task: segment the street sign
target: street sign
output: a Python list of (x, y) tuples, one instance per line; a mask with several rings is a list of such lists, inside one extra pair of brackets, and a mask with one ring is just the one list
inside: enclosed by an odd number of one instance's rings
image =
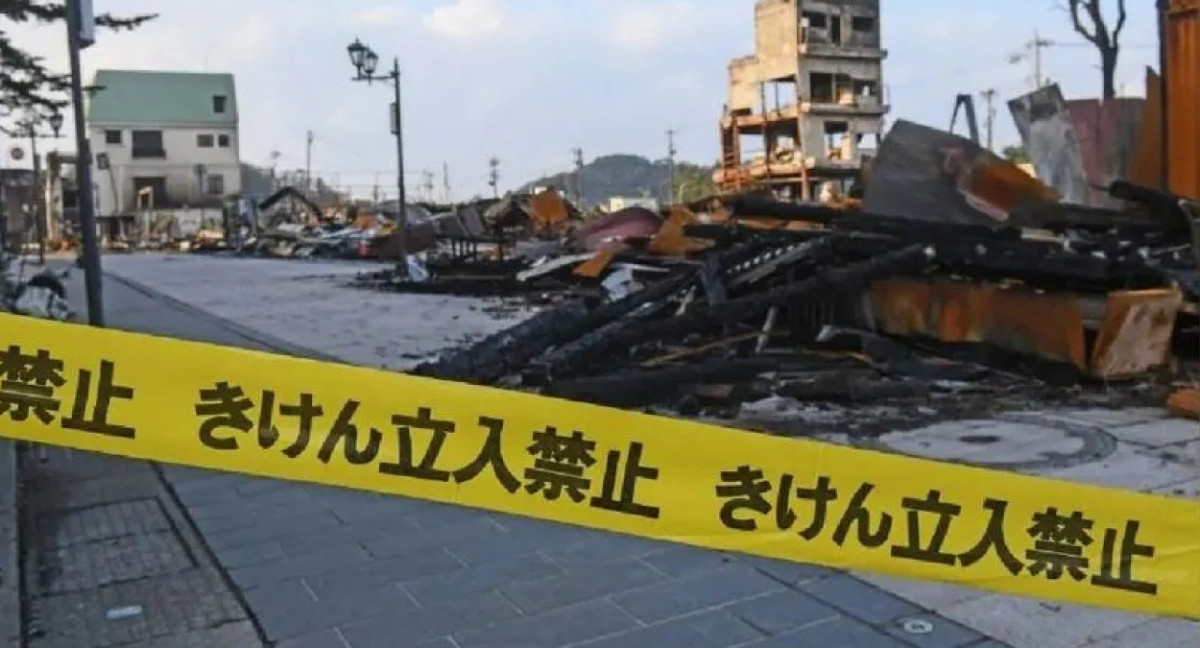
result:
[(400, 118), (396, 102), (389, 103), (389, 114), (390, 130), (393, 135), (397, 134), (399, 131)]
[(10, 151), (10, 155), (13, 160), (22, 160), (24, 156), (24, 150), (19, 147), (13, 147)]
[(77, 34), (78, 38), (79, 48), (84, 49), (94, 44), (95, 40), (95, 29), (96, 25), (93, 7), (93, 0), (74, 0), (74, 4), (78, 12)]

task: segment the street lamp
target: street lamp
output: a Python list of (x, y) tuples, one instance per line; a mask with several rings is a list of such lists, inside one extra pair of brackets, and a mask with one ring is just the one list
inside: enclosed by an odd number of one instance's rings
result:
[(392, 69), (385, 74), (376, 74), (379, 61), (379, 55), (356, 38), (347, 48), (350, 61), (355, 70), (354, 81), (364, 81), (371, 84), (377, 81), (392, 81), (394, 97), (390, 115), (391, 128), (396, 140), (398, 204), (398, 215), (397, 219), (399, 259), (395, 268), (400, 279), (408, 278), (407, 220), (403, 140), (401, 110), (401, 90), (398, 57), (394, 57)]

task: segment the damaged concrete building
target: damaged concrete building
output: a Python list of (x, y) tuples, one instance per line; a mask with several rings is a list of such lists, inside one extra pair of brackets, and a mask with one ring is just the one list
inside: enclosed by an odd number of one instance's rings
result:
[(755, 4), (755, 54), (729, 62), (728, 100), (720, 126), (722, 160), (714, 179), (724, 192), (738, 192), (753, 188), (769, 188), (782, 198), (813, 199), (824, 183), (832, 181), (843, 188), (861, 175), (872, 146), (878, 146), (888, 108), (882, 92), (882, 63), (886, 56), (881, 37), (879, 0), (761, 0)]

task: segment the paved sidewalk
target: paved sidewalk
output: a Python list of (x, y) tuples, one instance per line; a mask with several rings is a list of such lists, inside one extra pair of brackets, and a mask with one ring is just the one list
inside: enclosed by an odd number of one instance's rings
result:
[[(461, 648), (554, 648), (577, 646), (614, 648), (839, 646), (848, 648), (985, 647), (1002, 645), (855, 578), (818, 567), (742, 557), (413, 500), (180, 468), (165, 468), (165, 474), (205, 540), (241, 592), (264, 634), (280, 648), (456, 647)], [(395, 327), (401, 311), (435, 319), (438, 309), (456, 331), (439, 333), (440, 342), (450, 345), (459, 334), (480, 335), (508, 324), (479, 317), (479, 303), (444, 298), (329, 291), (328, 283), (310, 277), (323, 271), (345, 274), (344, 266), (180, 257), (157, 263), (153, 257), (111, 257), (104, 260), (114, 273), (152, 282), (176, 299), (203, 304), (258, 331), (256, 342), (226, 330), (223, 342), (243, 346), (309, 346), (352, 361), (399, 365), (438, 347), (427, 339), (410, 350), (384, 344), (389, 312)], [(213, 339), (212, 322), (109, 281), (110, 324), (192, 339)], [(365, 347), (354, 351), (351, 340), (365, 336)], [(260, 313), (267, 321), (258, 323), (246, 313)], [(266, 331), (289, 340), (272, 341)]]
[[(4, 469), (19, 461), (19, 503), (22, 549), (20, 570), (24, 588), (24, 618), (8, 636), (24, 632), (24, 643), (10, 642), (30, 648), (127, 647), (131, 648), (252, 647), (262, 645), (248, 614), (151, 464), (26, 443), (18, 453), (6, 444)], [(77, 275), (68, 292), (78, 308), (82, 301), (82, 283)]]

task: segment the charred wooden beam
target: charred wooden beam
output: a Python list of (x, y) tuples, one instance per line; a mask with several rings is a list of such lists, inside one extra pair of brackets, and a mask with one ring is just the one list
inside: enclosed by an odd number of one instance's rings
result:
[(758, 357), (754, 358), (719, 358), (692, 365), (674, 366), (648, 370), (641, 369), (621, 371), (595, 377), (590, 377), (552, 383), (542, 392), (547, 395), (573, 400), (620, 407), (640, 407), (658, 403), (670, 403), (682, 396), (684, 390), (694, 385), (749, 381), (764, 373), (773, 371), (779, 367), (779, 360), (774, 358)]
[[(684, 318), (647, 322), (641, 326), (615, 332), (611, 344), (616, 348), (628, 347), (650, 341), (680, 337), (725, 324), (730, 324), (762, 316), (773, 306), (784, 306), (793, 301), (818, 295), (831, 291), (855, 290), (881, 278), (920, 271), (929, 263), (931, 252), (919, 244), (844, 266), (827, 268), (810, 278), (728, 301), (720, 305), (700, 310)], [(826, 246), (814, 247), (813, 254), (821, 254), (832, 260), (833, 243), (832, 239), (821, 239)]]
[(599, 306), (589, 311), (580, 302), (570, 302), (540, 313), (515, 326), (490, 336), (473, 345), (453, 352), (435, 362), (421, 365), (414, 370), (414, 374), (444, 379), (484, 384), (492, 383), (507, 375), (520, 371), (531, 360), (552, 347), (566, 343), (631, 312), (644, 304), (660, 300), (695, 280), (696, 270), (689, 268), (617, 301)]

